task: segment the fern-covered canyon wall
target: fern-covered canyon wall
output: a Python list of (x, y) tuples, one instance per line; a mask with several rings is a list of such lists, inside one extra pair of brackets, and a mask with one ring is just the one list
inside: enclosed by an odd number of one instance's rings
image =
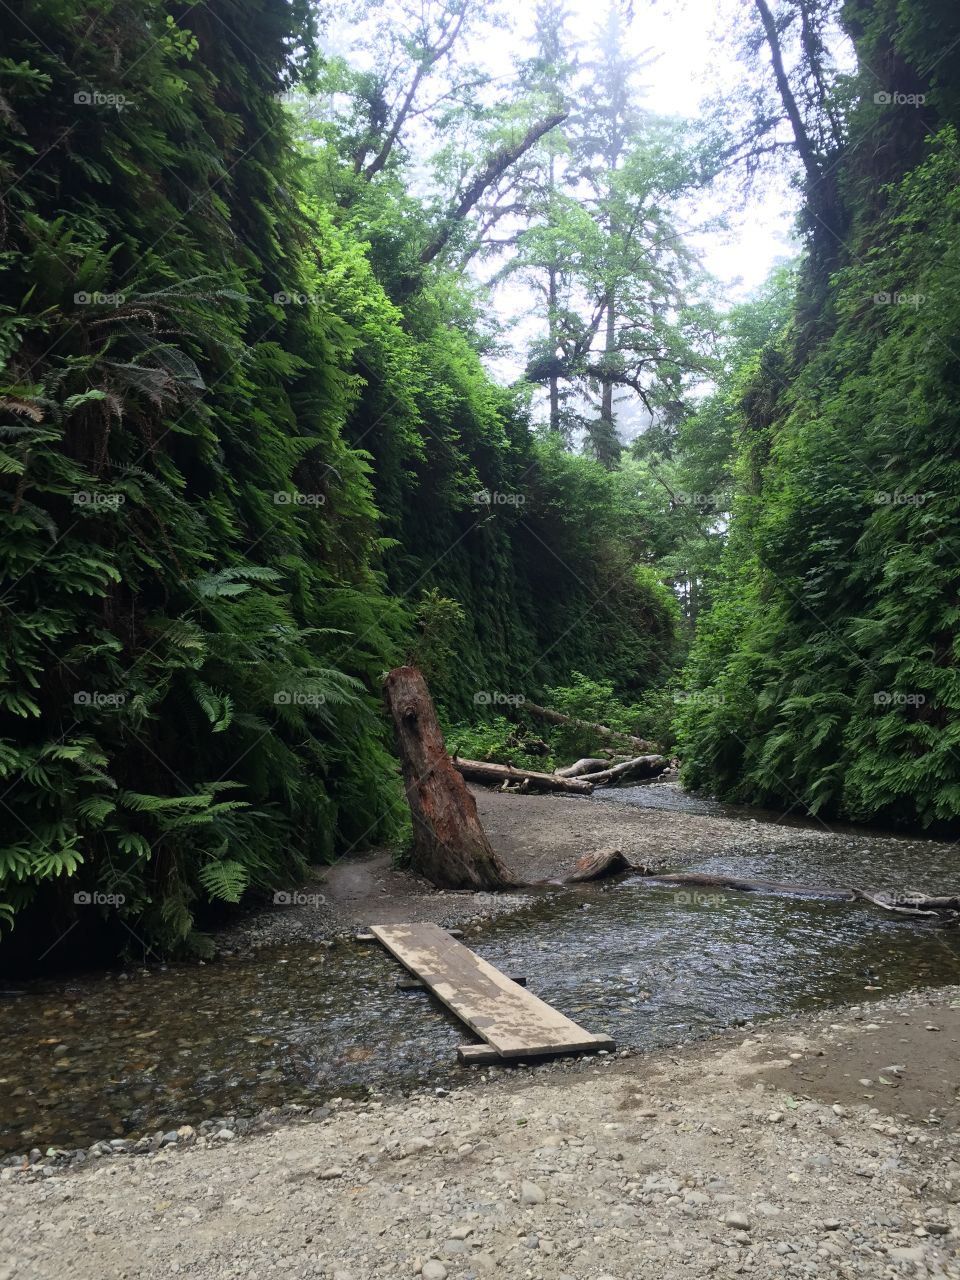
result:
[(815, 153), (807, 176), (804, 214), (808, 249), (791, 322), (743, 374), (738, 403), (737, 498), (714, 609), (703, 621), (687, 673), (699, 696), (685, 708), (681, 738), (686, 780), (732, 799), (861, 820), (956, 831), (960, 810), (960, 689), (957, 636), (960, 564), (957, 432), (960, 217), (957, 127), (960, 122), (960, 15), (952, 4), (847, 1), (839, 16), (856, 49), (859, 71), (845, 91), (849, 114), (841, 139)]
[(378, 688), (385, 668), (431, 645), (438, 618), (460, 606), (452, 641), (458, 658), (437, 666), (437, 693), (453, 715), (467, 713), (481, 690), (533, 694), (575, 669), (638, 690), (665, 677), (676, 650), (676, 610), (668, 589), (636, 567), (643, 555), (627, 492), (614, 475), (531, 434), (524, 401), (489, 380), (472, 306), (440, 264), (421, 260), (432, 227), (397, 175), (365, 190), (328, 138), (294, 146), (292, 118), (280, 99), (312, 64), (312, 19), (306, 5), (273, 0), (215, 0), (205, 5), (28, 0), (21, 23), (8, 9), (2, 27), (2, 442), (3, 493), (0, 726), (0, 950), (19, 964), (56, 945), (59, 956), (208, 946), (198, 928), (223, 904), (257, 900), (298, 883), (307, 863), (398, 836), (404, 815)]

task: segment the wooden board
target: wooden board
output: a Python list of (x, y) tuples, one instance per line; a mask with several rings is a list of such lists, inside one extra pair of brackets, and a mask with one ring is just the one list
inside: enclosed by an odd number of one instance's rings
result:
[(400, 925), (373, 925), (371, 931), (399, 962), (424, 983), (436, 997), (504, 1059), (595, 1051), (615, 1047), (608, 1037), (593, 1035), (510, 979), (434, 923), (417, 923)]
[[(418, 992), (422, 993), (426, 992), (430, 989), (418, 978), (407, 977), (397, 979), (396, 988), (399, 991), (410, 992)], [(526, 975), (510, 974), (506, 975), (510, 980), (520, 986), (525, 987), (527, 983)]]

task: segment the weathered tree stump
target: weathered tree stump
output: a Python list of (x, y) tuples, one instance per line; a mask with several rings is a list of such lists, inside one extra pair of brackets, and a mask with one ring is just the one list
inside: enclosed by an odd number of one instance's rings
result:
[(405, 666), (390, 670), (385, 682), (385, 696), (396, 730), (406, 795), (412, 813), (414, 836), (414, 868), (440, 888), (500, 890), (515, 887), (512, 876), (491, 847), (480, 823), (474, 799), (446, 751), (432, 699), (423, 676), (416, 668)]

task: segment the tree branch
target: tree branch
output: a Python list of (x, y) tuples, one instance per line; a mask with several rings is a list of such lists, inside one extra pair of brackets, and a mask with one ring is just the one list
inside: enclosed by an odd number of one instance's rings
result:
[(384, 168), (405, 122), (410, 115), (417, 92), (421, 84), (437, 64), (452, 48), (465, 21), (468, 5), (464, 4), (451, 29), (441, 29), (439, 43), (432, 48), (428, 48), (397, 113), (393, 123), (378, 153), (363, 171), (364, 177), (369, 181)]
[(807, 132), (785, 69), (775, 20), (766, 0), (753, 0), (764, 28), (778, 90), (793, 131), (797, 149), (803, 163), (808, 179), (812, 182), (818, 180), (820, 173), (819, 159)]
[(437, 233), (421, 254), (420, 261), (425, 265), (431, 262), (445, 248), (457, 225), (462, 222), (480, 200), (486, 190), (502, 176), (504, 172), (533, 146), (541, 137), (566, 119), (568, 114), (564, 111), (554, 113), (532, 125), (519, 141), (501, 148), (491, 156), (462, 194), (456, 206), (448, 213)]

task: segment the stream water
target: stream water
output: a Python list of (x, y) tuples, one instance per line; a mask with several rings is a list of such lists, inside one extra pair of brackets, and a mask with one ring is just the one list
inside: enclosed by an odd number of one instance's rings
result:
[[(441, 1008), (421, 994), (397, 992), (398, 967), (378, 947), (352, 943), (325, 945), (296, 943), (209, 963), (30, 983), (17, 998), (0, 999), (0, 1151), (21, 1152), (33, 1146), (77, 1146), (226, 1115), (252, 1115), (269, 1105), (317, 1104), (338, 1093), (458, 1079), (455, 1052), (465, 1033)], [(527, 974), (529, 988), (595, 1032), (608, 1033), (621, 1046), (649, 1047), (678, 1042), (734, 1022), (960, 981), (960, 936), (866, 907), (818, 900), (653, 887), (638, 878), (552, 897), (485, 925), (466, 941), (503, 970)], [(824, 832), (812, 845), (807, 838), (764, 853), (702, 859), (690, 868), (789, 881), (859, 885), (896, 891), (937, 890), (960, 879), (960, 852), (955, 845), (859, 832)], [(616, 803), (695, 807), (705, 803), (668, 788), (638, 787), (615, 792)]]

